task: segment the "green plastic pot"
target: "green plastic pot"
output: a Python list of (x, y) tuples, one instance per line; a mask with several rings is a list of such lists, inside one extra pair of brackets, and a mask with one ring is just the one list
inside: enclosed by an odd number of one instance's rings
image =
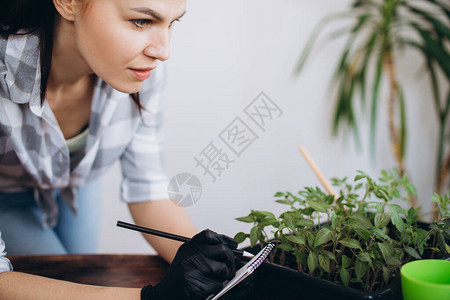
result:
[(404, 300), (450, 300), (450, 261), (433, 259), (425, 259), (406, 263), (401, 269), (401, 281), (403, 297)]

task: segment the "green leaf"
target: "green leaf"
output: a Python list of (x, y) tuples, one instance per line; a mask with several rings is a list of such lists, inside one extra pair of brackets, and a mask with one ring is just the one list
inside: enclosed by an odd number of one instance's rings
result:
[(395, 251), (393, 247), (389, 243), (385, 242), (383, 243), (378, 243), (378, 245), (381, 251), (383, 257), (386, 263), (391, 266), (399, 266), (401, 265), (401, 261), (395, 256)]
[(304, 231), (303, 234), (306, 236), (308, 244), (310, 247), (314, 247), (315, 236), (312, 232), (308, 231)]
[(341, 259), (342, 265), (343, 268), (347, 268), (352, 264), (352, 260), (345, 255), (342, 255)]
[(363, 262), (371, 263), (372, 261), (371, 257), (370, 256), (367, 252), (363, 252), (359, 254), (358, 253), (357, 258)]
[(381, 229), (377, 228), (373, 228), (373, 233), (376, 237), (389, 241), (392, 239)]
[(264, 211), (252, 210), (250, 214), (248, 215), (258, 218), (262, 218), (266, 217), (275, 218), (274, 214), (270, 212)]
[(316, 247), (324, 244), (330, 240), (332, 236), (332, 232), (328, 228), (324, 227), (320, 229), (316, 236), (314, 243), (314, 248)]
[(370, 231), (364, 228), (354, 228), (354, 230), (357, 234), (360, 237), (364, 240), (366, 240), (370, 239), (371, 234)]
[(330, 273), (330, 259), (324, 255), (320, 254), (318, 258), (319, 260), (319, 265), (325, 272)]
[(300, 245), (304, 245), (306, 243), (306, 239), (304, 237), (300, 236), (285, 236), (287, 240), (288, 240), (295, 243)]
[(329, 251), (325, 250), (323, 250), (322, 253), (328, 257), (328, 258), (332, 260), (336, 260), (335, 254)]
[(316, 211), (326, 213), (329, 206), (326, 204), (322, 202), (318, 201), (310, 200), (306, 200), (306, 201), (310, 207), (311, 207)]
[(311, 227), (315, 225), (313, 221), (309, 219), (299, 219), (296, 224), (299, 226), (307, 227)]
[(289, 252), (293, 250), (294, 248), (291, 246), (287, 244), (280, 244), (276, 246), (278, 248), (285, 251)]
[(316, 253), (314, 252), (310, 252), (308, 256), (307, 262), (308, 268), (310, 273), (314, 272), (318, 265), (318, 258)]
[(388, 258), (394, 255), (394, 250), (392, 246), (389, 243), (385, 242), (383, 243), (377, 243), (380, 249), (382, 255), (385, 261), (387, 261)]
[(234, 240), (238, 243), (242, 243), (248, 236), (247, 234), (243, 232), (241, 232), (237, 233), (234, 237)]
[(246, 217), (241, 217), (235, 218), (235, 220), (247, 223), (253, 223), (255, 220), (255, 218), (250, 216), (244, 216)]
[(354, 239), (347, 238), (347, 239), (340, 240), (339, 243), (349, 248), (360, 249), (361, 249), (361, 245), (359, 241)]
[(348, 287), (350, 278), (349, 274), (349, 271), (344, 268), (340, 268), (340, 270), (339, 272), (340, 278), (342, 282), (346, 287), (347, 285)]
[(391, 217), (391, 213), (379, 213), (377, 214), (376, 215), (374, 220), (375, 226), (375, 227), (379, 228), (383, 228), (386, 227), (389, 222)]
[(281, 192), (277, 192), (273, 197), (285, 197), (285, 193)]
[(250, 233), (250, 241), (252, 248), (258, 241), (262, 237), (262, 233), (261, 228), (257, 227), (252, 227)]
[(357, 213), (357, 212), (350, 215), (349, 219), (356, 224), (362, 227), (369, 228), (373, 226), (371, 222), (367, 217), (360, 213)]
[(409, 23), (419, 34), (422, 38), (424, 42), (425, 48), (427, 49), (428, 55), (433, 57), (438, 63), (442, 70), (445, 74), (447, 78), (450, 78), (450, 64), (447, 63), (450, 61), (450, 56), (444, 47), (441, 46), (438, 41), (433, 38), (434, 33), (430, 31), (425, 29), (418, 24), (413, 22)]
[(335, 228), (340, 221), (342, 220), (342, 216), (338, 215), (337, 216), (334, 212), (331, 216), (331, 223), (333, 228)]
[(357, 278), (357, 279), (361, 279), (366, 273), (369, 267), (368, 263), (362, 261), (358, 259), (356, 259), (355, 264), (355, 274)]
[(433, 27), (433, 31), (438, 35), (440, 39), (446, 39), (446, 40), (450, 39), (450, 30), (448, 26), (440, 21), (438, 18), (433, 17), (433, 14), (422, 9), (415, 7), (411, 5), (406, 5), (410, 10), (418, 15), (418, 16), (423, 18), (427, 20)]
[(293, 217), (288, 213), (284, 213), (283, 218), (285, 223), (290, 229), (295, 231), (296, 229), (296, 225)]
[(384, 213), (384, 207), (381, 203), (377, 203), (376, 206), (376, 212), (379, 213)]
[(407, 246), (406, 248), (405, 246), (405, 251), (411, 256), (417, 259), (421, 259), (421, 256), (419, 254), (414, 248)]
[(305, 267), (307, 264), (307, 253), (301, 251), (295, 250), (294, 249), (294, 254), (296, 257), (297, 263), (300, 264)]
[(394, 226), (401, 232), (405, 230), (406, 228), (406, 226), (399, 214), (401, 213), (403, 214), (405, 213), (405, 209), (401, 208), (399, 205), (393, 204), (388, 204), (387, 206), (389, 209), (391, 213), (391, 221)]
[(340, 19), (348, 15), (348, 13), (338, 13), (340, 14), (335, 14), (329, 15), (322, 19), (319, 23), (314, 29), (312, 33), (309, 37), (305, 47), (301, 54), (294, 72), (298, 75), (301, 71), (313, 47), (313, 46), (320, 34), (320, 33), (327, 24), (337, 19)]
[(281, 204), (292, 205), (293, 201), (284, 199), (281, 199), (279, 200), (274, 201)]
[(266, 218), (262, 220), (257, 224), (261, 227), (269, 226), (270, 225), (275, 227), (279, 227), (279, 223), (276, 218)]

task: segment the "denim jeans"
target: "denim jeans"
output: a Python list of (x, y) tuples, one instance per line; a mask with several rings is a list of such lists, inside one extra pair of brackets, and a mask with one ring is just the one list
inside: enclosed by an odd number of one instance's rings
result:
[(7, 255), (45, 254), (97, 253), (97, 249), (101, 220), (101, 181), (97, 180), (83, 187), (79, 188), (77, 202), (77, 215), (73, 212), (59, 196), (57, 191), (57, 198), (59, 210), (59, 219), (55, 228), (44, 228), (42, 221), (42, 215), (34, 200), (33, 191), (10, 194), (0, 192), (0, 228), (1, 236), (6, 245)]

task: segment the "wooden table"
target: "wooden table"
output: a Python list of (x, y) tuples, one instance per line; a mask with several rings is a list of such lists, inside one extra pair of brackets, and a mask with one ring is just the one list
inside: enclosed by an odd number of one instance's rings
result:
[(32, 256), (9, 256), (15, 271), (16, 271), (80, 283), (107, 286), (130, 287), (142, 287), (149, 284), (156, 284), (162, 279), (169, 266), (163, 259), (158, 256), (150, 255), (34, 255)]

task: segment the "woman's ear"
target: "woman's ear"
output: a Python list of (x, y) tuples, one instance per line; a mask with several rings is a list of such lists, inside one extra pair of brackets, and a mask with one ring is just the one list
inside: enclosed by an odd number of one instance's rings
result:
[(63, 18), (67, 20), (68, 21), (74, 21), (76, 13), (79, 11), (79, 5), (80, 7), (79, 1), (75, 0), (53, 0), (54, 5), (56, 9), (61, 16)]

